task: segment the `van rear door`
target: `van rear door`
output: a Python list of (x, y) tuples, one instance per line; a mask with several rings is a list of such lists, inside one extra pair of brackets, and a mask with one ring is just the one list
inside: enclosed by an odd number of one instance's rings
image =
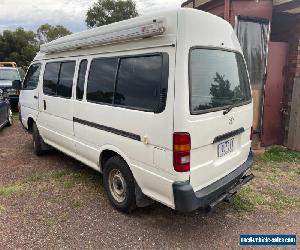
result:
[(205, 187), (223, 177), (235, 169), (247, 159), (249, 153), (251, 142), (250, 137), (252, 121), (252, 102), (248, 76), (243, 56), (239, 53), (227, 50), (195, 47), (191, 49), (189, 61), (189, 76), (190, 110), (186, 126), (191, 138), (191, 157), (190, 182), (195, 191)]

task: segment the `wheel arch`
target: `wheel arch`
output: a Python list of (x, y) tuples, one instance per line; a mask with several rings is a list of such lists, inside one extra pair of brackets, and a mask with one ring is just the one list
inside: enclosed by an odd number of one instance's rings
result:
[(100, 172), (103, 172), (103, 169), (106, 161), (110, 158), (114, 156), (118, 156), (122, 158), (126, 163), (131, 171), (132, 172), (129, 159), (123, 151), (122, 151), (118, 148), (112, 145), (106, 145), (100, 148), (99, 164)]
[(28, 116), (26, 120), (27, 122), (26, 121), (27, 128), (30, 133), (32, 133), (33, 125), (35, 122), (34, 118), (32, 116)]
[(145, 195), (139, 183), (139, 181), (134, 172), (131, 166), (129, 158), (125, 155), (125, 153), (118, 148), (110, 145), (111, 146), (106, 146), (102, 147), (100, 151), (99, 162), (100, 172), (102, 172), (103, 173), (105, 162), (112, 157), (117, 156), (121, 157), (127, 165), (133, 176), (135, 184), (135, 188), (136, 204), (139, 207), (144, 207), (152, 204), (153, 200), (146, 196)]

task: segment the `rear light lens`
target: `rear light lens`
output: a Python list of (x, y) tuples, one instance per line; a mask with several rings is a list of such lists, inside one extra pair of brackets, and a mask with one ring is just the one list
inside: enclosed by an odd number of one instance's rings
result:
[(253, 136), (253, 126), (251, 127), (250, 136), (250, 140), (252, 140)]
[(189, 133), (179, 132), (177, 132), (173, 134), (173, 160), (174, 170), (178, 172), (186, 172), (190, 171), (190, 158), (191, 142)]

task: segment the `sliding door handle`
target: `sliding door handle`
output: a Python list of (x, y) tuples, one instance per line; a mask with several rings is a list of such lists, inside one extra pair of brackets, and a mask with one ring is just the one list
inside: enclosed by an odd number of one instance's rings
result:
[(34, 99), (38, 99), (38, 96), (34, 95)]
[(46, 109), (46, 102), (47, 101), (43, 100), (44, 108), (45, 111)]

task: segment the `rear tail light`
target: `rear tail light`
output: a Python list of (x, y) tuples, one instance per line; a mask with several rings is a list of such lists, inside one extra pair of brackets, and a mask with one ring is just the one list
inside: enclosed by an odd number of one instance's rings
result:
[(250, 136), (250, 140), (252, 140), (253, 136), (253, 126), (251, 127)]
[(179, 132), (177, 132), (173, 134), (173, 160), (174, 170), (178, 172), (186, 172), (190, 171), (190, 158), (191, 142), (189, 133)]

